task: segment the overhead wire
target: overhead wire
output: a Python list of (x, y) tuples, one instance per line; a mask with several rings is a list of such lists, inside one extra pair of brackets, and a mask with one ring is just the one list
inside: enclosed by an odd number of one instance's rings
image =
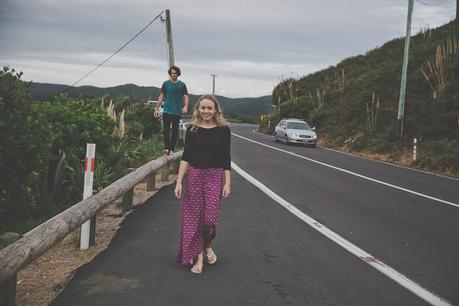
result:
[[(137, 49), (136, 52), (141, 53), (148, 53), (150, 49), (152, 49), (157, 43), (162, 41), (168, 35), (165, 33), (163, 34), (150, 42), (149, 42), (142, 47)], [(128, 63), (125, 63), (121, 64), (121, 67), (125, 67), (129, 64)]]
[(87, 77), (95, 71), (102, 66), (114, 56), (118, 53), (134, 40), (142, 33), (155, 21), (159, 18), (161, 17), (160, 21), (163, 21), (162, 15), (165, 11), (162, 11), (142, 29), (123, 45), (111, 55), (101, 63), (94, 68), (92, 70), (82, 77), (77, 81), (71, 85), (69, 86), (73, 87), (74, 86)]

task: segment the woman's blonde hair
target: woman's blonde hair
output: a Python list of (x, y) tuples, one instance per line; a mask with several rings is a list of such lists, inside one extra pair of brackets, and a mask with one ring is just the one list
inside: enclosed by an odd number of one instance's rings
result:
[(223, 115), (223, 112), (215, 96), (211, 95), (204, 95), (200, 97), (199, 98), (194, 108), (193, 114), (192, 117), (192, 126), (191, 131), (196, 131), (202, 121), (202, 118), (199, 113), (199, 106), (201, 101), (207, 99), (213, 101), (214, 103), (215, 110), (216, 112), (213, 118), (213, 120), (217, 126), (221, 127), (222, 126), (226, 126), (227, 122)]

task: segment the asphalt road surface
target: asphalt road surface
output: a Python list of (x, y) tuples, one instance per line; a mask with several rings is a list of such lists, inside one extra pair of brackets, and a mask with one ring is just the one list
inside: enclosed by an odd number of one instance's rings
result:
[[(256, 180), (255, 185), (233, 170), (232, 195), (222, 202), (220, 223), (214, 246), (219, 261), (213, 266), (206, 265), (202, 275), (195, 275), (175, 264), (175, 253), (178, 241), (180, 202), (173, 197), (173, 185), (165, 187), (127, 217), (109, 247), (91, 262), (78, 270), (74, 278), (52, 305), (424, 305), (442, 303), (459, 304), (459, 180), (443, 177), (320, 148), (308, 148), (274, 143), (272, 137), (254, 132), (255, 125), (232, 125), (232, 159), (235, 165)], [(372, 257), (359, 258), (352, 250), (368, 252)], [(298, 209), (297, 216), (282, 206), (282, 202), (293, 210)], [(313, 218), (312, 226), (303, 220)], [(408, 289), (403, 284), (403, 279), (411, 285)], [(271, 196), (259, 188), (262, 184)], [(434, 297), (425, 297), (425, 291)]]

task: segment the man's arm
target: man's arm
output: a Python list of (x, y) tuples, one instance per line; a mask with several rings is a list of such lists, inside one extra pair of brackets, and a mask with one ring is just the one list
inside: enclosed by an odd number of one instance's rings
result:
[(187, 94), (183, 96), (183, 99), (184, 105), (182, 109), (182, 113), (185, 114), (187, 114), (188, 110), (189, 100), (189, 95)]
[(161, 92), (158, 97), (157, 99), (157, 103), (155, 107), (156, 110), (159, 111), (161, 105), (164, 99), (164, 94), (165, 93)]
[(160, 112), (159, 110), (163, 101), (164, 97), (164, 93), (162, 91), (158, 97), (156, 107), (155, 105), (154, 117), (157, 118), (160, 116)]

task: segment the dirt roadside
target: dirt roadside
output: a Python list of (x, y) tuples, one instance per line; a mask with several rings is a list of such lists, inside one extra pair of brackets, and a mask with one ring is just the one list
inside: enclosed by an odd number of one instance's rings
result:
[(339, 147), (334, 147), (330, 145), (325, 141), (319, 140), (317, 145), (326, 148), (331, 148), (334, 150), (347, 153), (352, 155), (366, 158), (379, 161), (385, 162), (418, 170), (432, 173), (453, 178), (459, 178), (459, 176), (449, 169), (444, 170), (440, 171), (438, 170), (428, 169), (420, 167), (416, 167), (413, 162), (412, 152), (406, 150), (401, 156), (395, 157), (390, 154), (384, 153), (376, 153), (368, 151), (353, 151), (350, 147), (346, 145)]
[[(108, 247), (111, 240), (115, 235), (119, 225), (130, 212), (123, 212), (120, 207), (121, 199), (118, 199), (103, 210), (97, 215), (96, 236), (96, 241), (95, 245), (84, 251), (79, 251), (79, 229), (69, 234), (65, 238), (18, 273), (17, 280), (16, 305), (20, 306), (25, 305), (49, 305), (51, 301), (57, 297), (73, 277), (76, 269), (92, 260), (98, 254)], [(146, 190), (146, 183), (139, 184), (135, 187), (134, 198), (134, 206), (141, 205), (150, 197), (156, 193), (162, 187), (174, 183), (176, 179), (176, 175), (170, 175), (168, 182), (162, 182), (158, 174), (156, 181), (156, 190), (150, 192)]]

